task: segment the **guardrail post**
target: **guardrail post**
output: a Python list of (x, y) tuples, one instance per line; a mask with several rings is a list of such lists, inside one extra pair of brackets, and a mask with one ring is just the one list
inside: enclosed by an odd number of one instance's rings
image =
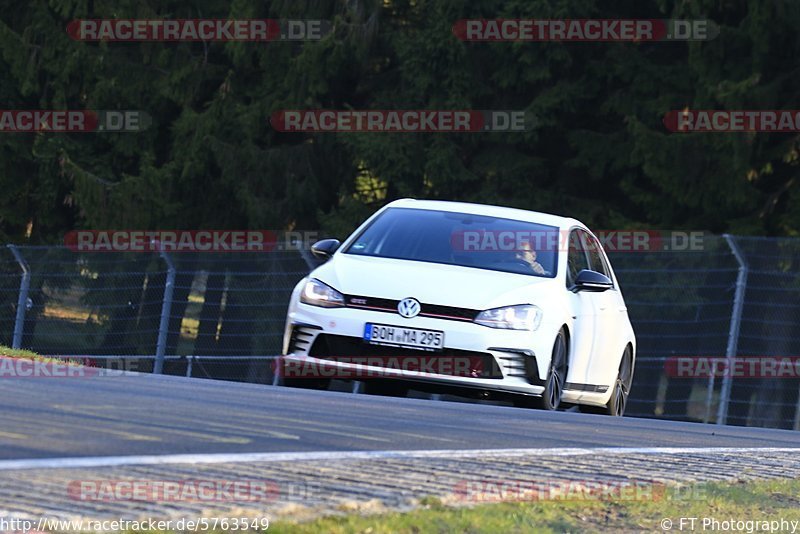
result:
[(12, 349), (21, 349), (24, 327), (31, 276), (30, 268), (16, 245), (10, 244), (8, 246), (22, 270), (22, 277), (20, 283), (12, 343)]
[(162, 248), (159, 252), (161, 258), (164, 260), (168, 267), (162, 306), (162, 310), (161, 314), (153, 373), (162, 375), (170, 317), (175, 282), (176, 270), (171, 258)]
[(726, 352), (726, 371), (722, 380), (716, 423), (720, 425), (726, 424), (732, 383), (731, 373), (738, 348), (738, 342), (748, 274), (748, 265), (733, 235), (722, 234), (726, 241), (739, 265), (737, 277)]

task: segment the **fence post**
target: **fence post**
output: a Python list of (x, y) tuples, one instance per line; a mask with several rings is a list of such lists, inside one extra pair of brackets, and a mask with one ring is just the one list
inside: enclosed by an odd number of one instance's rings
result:
[(31, 275), (29, 267), (16, 245), (10, 244), (8, 246), (22, 270), (22, 276), (20, 284), (12, 343), (12, 349), (21, 349), (25, 317), (27, 309), (27, 304), (30, 285)]
[(793, 430), (800, 430), (800, 392), (799, 394), (798, 401), (795, 413), (794, 423), (793, 426)]
[(716, 424), (721, 425), (726, 424), (732, 381), (733, 359), (736, 357), (741, 320), (743, 309), (748, 273), (748, 265), (733, 235), (722, 234), (735, 257), (739, 265), (737, 277), (726, 352), (726, 372), (723, 376)]
[(707, 424), (710, 422), (711, 414), (711, 407), (713, 399), (713, 394), (715, 386), (715, 375), (713, 369), (709, 376), (707, 383), (706, 402), (705, 413), (703, 422)]
[(162, 310), (161, 314), (153, 373), (162, 375), (170, 317), (174, 288), (176, 270), (171, 258), (162, 248), (159, 252), (161, 258), (164, 260), (168, 267), (162, 306)]

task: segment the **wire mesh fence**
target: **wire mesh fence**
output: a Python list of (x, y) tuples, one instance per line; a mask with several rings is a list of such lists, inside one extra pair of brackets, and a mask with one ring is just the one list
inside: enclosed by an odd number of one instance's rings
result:
[[(271, 368), (263, 359), (280, 354), (287, 301), (294, 286), (309, 271), (311, 259), (297, 251), (272, 251), (268, 254), (246, 253), (169, 254), (168, 261), (159, 253), (77, 252), (62, 247), (18, 247), (16, 251), (31, 272), (21, 337), (17, 345), (48, 355), (82, 356), (101, 366), (124, 357), (126, 369), (152, 372), (157, 352), (166, 355), (163, 372), (171, 374), (187, 374), (191, 355), (192, 376), (258, 382), (271, 380)], [(4, 304), (0, 317), (0, 343), (13, 346), (22, 268), (10, 250), (5, 250), (0, 263), (0, 295)], [(171, 297), (165, 300), (167, 286), (171, 286)]]
[[(163, 373), (272, 384), (273, 368), (269, 361), (281, 353), (286, 308), (292, 288), (315, 265), (305, 246), (265, 253), (171, 253), (168, 258), (159, 253), (75, 252), (64, 247), (26, 247), (0, 249), (0, 344), (21, 346), (45, 355), (79, 356), (101, 366), (117, 366), (152, 373), (157, 354), (164, 354)], [(637, 335), (637, 367), (627, 415), (742, 425), (800, 429), (800, 328), (800, 239), (705, 236), (701, 250), (609, 252)], [(732, 372), (730, 365), (720, 371), (674, 373), (674, 362), (683, 358), (733, 362), (734, 358), (787, 359), (796, 365), (786, 373)]]
[[(627, 412), (634, 415), (741, 425), (800, 429), (800, 369), (797, 357), (800, 351), (800, 239), (707, 236), (701, 251), (686, 252), (612, 253), (611, 258), (621, 285), (637, 337), (638, 349), (636, 373)], [(669, 362), (689, 361), (689, 372), (681, 374)], [(718, 364), (704, 371), (696, 366), (699, 360)]]

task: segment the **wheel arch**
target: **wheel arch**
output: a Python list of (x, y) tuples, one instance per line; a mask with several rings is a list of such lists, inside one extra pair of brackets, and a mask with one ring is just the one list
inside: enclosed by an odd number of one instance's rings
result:
[[(636, 363), (637, 356), (636, 358), (636, 350), (635, 345), (632, 341), (628, 341), (625, 348), (625, 351), (623, 351), (623, 357), (626, 350), (630, 350), (631, 356), (631, 375), (632, 379), (635, 375)], [(620, 361), (621, 364), (621, 358)]]
[(636, 367), (635, 366), (636, 360), (636, 349), (633, 342), (632, 341), (628, 341), (623, 352), (623, 356), (625, 352), (625, 351), (630, 350), (631, 354), (631, 360), (632, 366)]
[(567, 368), (566, 369), (566, 376), (568, 376), (569, 371), (572, 358), (571, 347), (571, 332), (569, 327), (565, 322), (560, 329), (564, 331), (565, 336)]
[(565, 322), (561, 327), (565, 334), (566, 341), (567, 356), (568, 364), (571, 357), (572, 356), (570, 352), (571, 348), (571, 332), (569, 327)]

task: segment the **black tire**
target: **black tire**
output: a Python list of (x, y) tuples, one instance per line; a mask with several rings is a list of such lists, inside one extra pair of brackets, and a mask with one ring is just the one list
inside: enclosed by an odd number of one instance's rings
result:
[(549, 371), (545, 379), (545, 388), (541, 397), (536, 397), (529, 400), (538, 408), (551, 411), (558, 409), (560, 405), (567, 374), (567, 348), (566, 335), (563, 329), (559, 331), (554, 342)]
[(280, 385), (287, 387), (321, 390), (328, 390), (330, 386), (330, 379), (316, 379), (294, 378), (284, 378), (286, 377), (280, 379)]
[(627, 346), (621, 360), (617, 377), (614, 384), (611, 397), (605, 407), (601, 407), (587, 406), (581, 405), (580, 410), (585, 413), (601, 414), (619, 417), (623, 416), (629, 395), (633, 377), (633, 362), (631, 348)]
[(407, 384), (401, 381), (389, 379), (368, 379), (363, 381), (363, 392), (367, 394), (400, 397), (407, 397), (410, 389)]

